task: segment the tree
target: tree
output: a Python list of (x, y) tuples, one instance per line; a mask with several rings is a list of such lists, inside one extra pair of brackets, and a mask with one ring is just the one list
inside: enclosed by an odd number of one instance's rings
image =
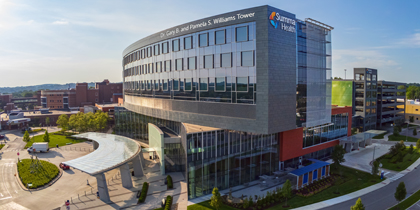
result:
[(417, 129), (415, 127), (413, 130), (413, 135), (416, 136), (417, 134)]
[(416, 149), (418, 150), (420, 147), (420, 139), (418, 139), (416, 143)]
[(334, 163), (333, 162), (334, 167), (338, 168), (341, 163), (344, 162), (345, 162), (344, 156), (345, 152), (344, 148), (340, 145), (335, 145), (331, 156)]
[(43, 137), (44, 142), (50, 142), (49, 134), (48, 131), (46, 131)]
[(340, 77), (335, 77), (332, 79), (337, 80), (342, 80), (342, 78)]
[(414, 116), (409, 116), (409, 122), (412, 123), (414, 122)]
[(58, 127), (62, 129), (63, 132), (67, 130), (68, 129), (69, 121), (69, 117), (65, 114), (61, 114), (63, 115), (60, 115), (56, 123), (57, 123)]
[(25, 131), (23, 138), (24, 143), (25, 142), (29, 142), (30, 141), (30, 137), (28, 131)]
[(292, 189), (290, 180), (287, 179), (283, 186), (282, 190), (282, 194), (286, 199), (286, 207), (287, 205), (287, 199), (291, 197), (292, 193)]
[(394, 195), (394, 196), (398, 202), (398, 203), (403, 200), (406, 196), (407, 193), (406, 190), (404, 182), (400, 182), (396, 189), (396, 191)]
[(410, 86), (406, 89), (406, 95), (407, 99), (419, 99), (420, 97), (420, 87), (412, 85)]
[(108, 114), (101, 111), (99, 111), (95, 113), (95, 119), (96, 129), (97, 131), (101, 131), (105, 129), (107, 125), (109, 116), (108, 115)]
[(378, 161), (374, 161), (373, 163), (372, 170), (372, 174), (374, 175), (378, 175), (379, 169), (379, 162)]
[(394, 126), (393, 131), (393, 135), (395, 136), (399, 136), (399, 130), (398, 126)]
[(250, 204), (250, 203), (247, 197), (243, 200), (243, 209), (245, 209), (249, 208)]
[(414, 151), (414, 146), (411, 144), (408, 151), (411, 155)]
[(46, 125), (49, 126), (50, 124), (50, 118), (48, 117), (46, 117), (45, 120)]
[(365, 208), (361, 201), (361, 198), (359, 197), (354, 206), (351, 206), (351, 210), (365, 210)]
[(210, 205), (216, 209), (217, 210), (221, 207), (222, 202), (220, 193), (219, 192), (217, 187), (214, 187), (212, 194)]

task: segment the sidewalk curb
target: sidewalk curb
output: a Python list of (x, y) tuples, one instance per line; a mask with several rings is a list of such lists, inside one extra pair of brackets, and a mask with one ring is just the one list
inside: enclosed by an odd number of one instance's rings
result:
[(59, 170), (59, 174), (52, 180), (48, 183), (41, 187), (34, 189), (30, 189), (30, 190), (24, 186), (19, 177), (19, 175), (17, 167), (17, 163), (16, 162), (15, 178), (16, 178), (19, 185), (22, 189), (22, 190), (27, 191), (37, 191), (42, 190), (46, 188), (47, 188), (52, 185), (60, 178), (61, 178), (62, 174), (63, 174), (63, 170), (61, 168), (57, 167)]

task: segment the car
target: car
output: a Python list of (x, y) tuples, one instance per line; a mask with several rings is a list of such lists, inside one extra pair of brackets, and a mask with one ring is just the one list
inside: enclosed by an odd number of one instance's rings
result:
[(21, 128), (23, 129), (20, 131), (26, 132), (24, 131), (29, 131), (33, 130), (29, 127), (25, 128)]
[(64, 170), (70, 169), (71, 168), (67, 165), (63, 163), (61, 163), (60, 162), (59, 167)]
[(4, 135), (0, 135), (0, 139), (4, 139), (6, 137)]

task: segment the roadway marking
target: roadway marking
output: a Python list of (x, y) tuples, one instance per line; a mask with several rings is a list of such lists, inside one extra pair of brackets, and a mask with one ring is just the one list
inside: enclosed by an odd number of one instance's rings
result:
[(390, 180), (395, 181), (404, 176), (406, 174), (401, 174), (399, 173), (390, 178)]
[[(5, 188), (10, 196), (5, 198), (0, 199), (1, 200), (5, 199), (12, 198), (12, 196), (9, 191), (6, 185), (5, 178), (4, 174), (5, 176), (4, 169), (6, 167), (2, 167), (2, 173), (3, 171), (2, 175), (3, 179), (3, 184)], [(4, 165), (8, 165), (10, 164), (6, 164)], [(13, 164), (12, 162), (11, 164)]]
[(0, 200), (5, 200), (6, 199), (13, 198), (11, 196), (9, 197), (1, 198)]
[(383, 174), (385, 175), (384, 176), (390, 173), (391, 172), (387, 172)]

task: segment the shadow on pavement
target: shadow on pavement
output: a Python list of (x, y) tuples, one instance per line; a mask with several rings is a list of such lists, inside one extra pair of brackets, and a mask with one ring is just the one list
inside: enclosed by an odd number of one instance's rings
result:
[(75, 173), (72, 169), (68, 169), (66, 170), (62, 170), (68, 174), (75, 174)]
[(37, 153), (38, 158), (50, 158), (61, 157), (63, 158), (64, 156), (59, 152), (50, 150), (49, 152), (45, 153)]

